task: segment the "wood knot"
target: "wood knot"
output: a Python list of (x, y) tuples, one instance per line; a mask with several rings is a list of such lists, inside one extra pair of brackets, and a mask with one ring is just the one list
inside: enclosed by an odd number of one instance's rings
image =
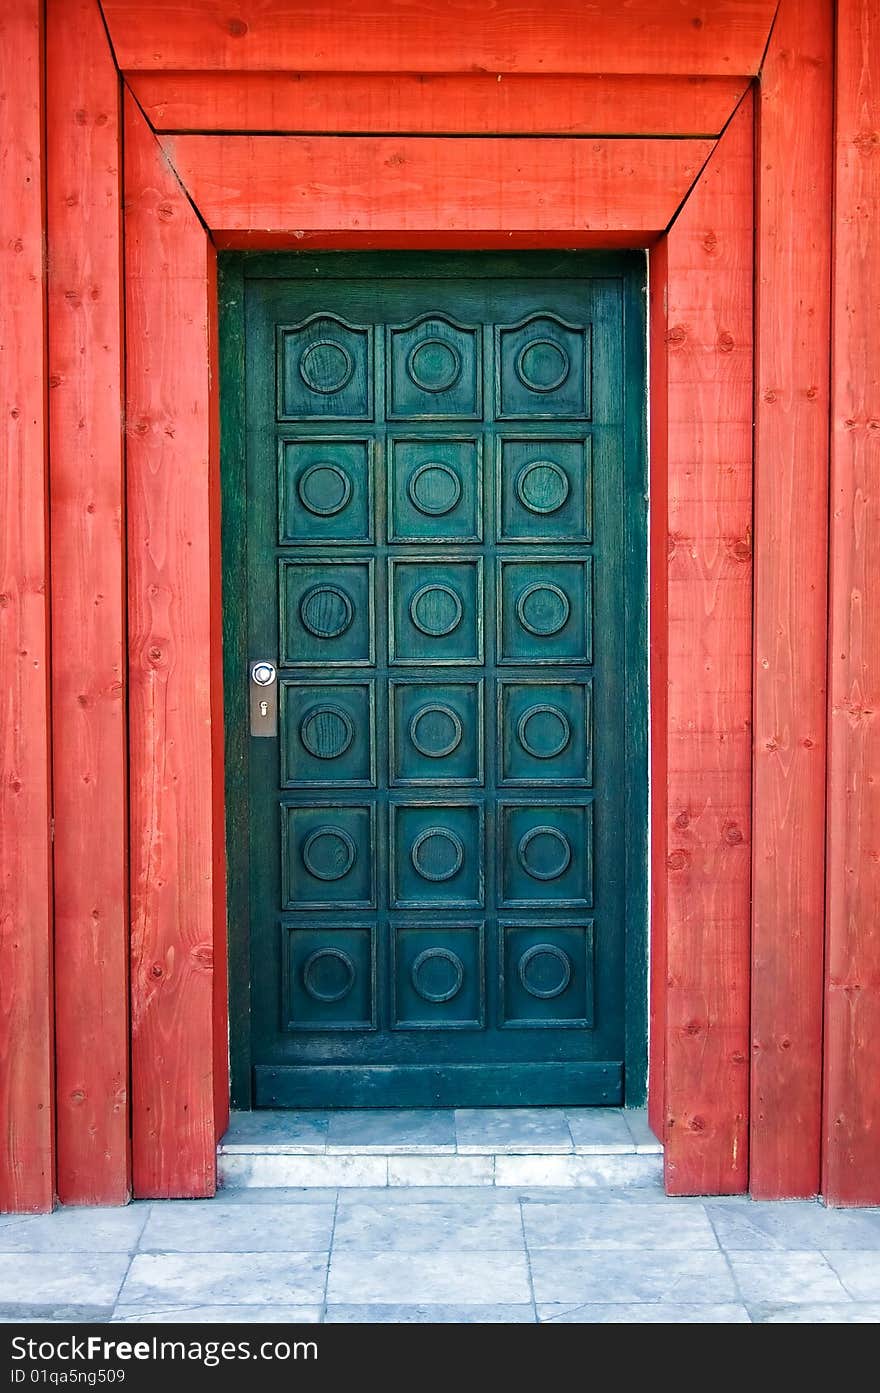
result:
[(706, 1126), (705, 1120), (698, 1116), (694, 1116), (689, 1120), (687, 1125), (689, 1130), (693, 1132), (700, 1133), (704, 1131)]
[(148, 651), (148, 656), (152, 662), (156, 662), (160, 661), (162, 657), (162, 649), (156, 646), (152, 646)]
[(876, 131), (870, 131), (868, 132), (862, 132), (853, 138), (853, 145), (861, 155), (866, 156), (873, 154), (874, 150), (880, 142), (880, 132)]
[(701, 1034), (703, 1030), (703, 1022), (693, 1019), (684, 1024), (683, 1029), (683, 1033), (693, 1038)]
[(19, 237), (14, 240), (12, 247), (13, 251), (20, 254), (24, 249), (24, 241)]
[(746, 562), (751, 559), (752, 551), (750, 539), (746, 538), (739, 538), (731, 541), (729, 545), (729, 549), (730, 553), (735, 560), (739, 562)]
[(172, 204), (166, 201), (157, 206), (157, 215), (159, 219), (165, 222), (171, 221), (174, 215), (174, 210)]
[(735, 1051), (731, 1053), (730, 1058), (731, 1062), (735, 1064), (746, 1064), (748, 1061), (748, 1057), (746, 1053), (742, 1051)]
[(711, 229), (702, 239), (702, 244), (705, 251), (711, 255), (715, 252), (718, 244), (718, 237)]
[(723, 840), (730, 846), (736, 846), (742, 843), (744, 839), (743, 834), (739, 826), (733, 822), (727, 822), (723, 829)]
[(227, 30), (231, 37), (238, 38), (244, 37), (248, 31), (248, 24), (242, 20), (237, 18), (233, 18), (228, 21)]
[(74, 119), (76, 124), (80, 126), (85, 126), (88, 121), (88, 113), (83, 109), (79, 109), (75, 111)]
[(777, 400), (777, 392), (771, 389), (767, 389), (762, 395), (762, 400), (767, 404), (774, 404)]
[(155, 961), (150, 968), (150, 975), (156, 979), (161, 979), (164, 975), (164, 970), (162, 965)]
[(670, 329), (667, 334), (667, 343), (674, 347), (678, 347), (686, 342), (687, 336), (685, 328), (679, 324)]
[(49, 376), (49, 384), (50, 388), (56, 388), (62, 385), (63, 379), (61, 375), (56, 373)]
[(205, 970), (212, 970), (214, 959), (213, 948), (210, 943), (203, 943), (194, 946), (190, 951), (190, 958), (197, 966)]
[(690, 824), (690, 815), (686, 810), (679, 813), (674, 820), (674, 826), (680, 830), (684, 830), (688, 828)]
[(672, 871), (682, 871), (688, 868), (690, 864), (691, 858), (689, 854), (686, 850), (679, 848), (672, 852), (667, 859), (667, 867)]

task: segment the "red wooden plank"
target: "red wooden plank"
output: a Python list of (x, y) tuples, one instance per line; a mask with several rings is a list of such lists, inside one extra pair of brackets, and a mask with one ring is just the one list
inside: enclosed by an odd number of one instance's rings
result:
[(827, 594), (833, 0), (782, 0), (763, 70), (759, 104), (755, 506), (755, 710), (750, 1191), (757, 1198), (814, 1196), (819, 1190), (824, 942), (825, 734)]
[(747, 78), (613, 75), (507, 75), (502, 82), (492, 74), (379, 74), (275, 72), (147, 72), (130, 75), (129, 84), (155, 130), (190, 131), (308, 133), (515, 134), (690, 136), (718, 136), (745, 90)]
[(49, 259), (49, 335), (53, 647), (52, 682), (55, 813), (55, 946), (62, 969), (56, 982), (57, 1183), (59, 1199), (65, 1204), (122, 1204), (130, 1192), (128, 1094), (128, 934), (124, 578), (123, 519), (121, 210), (118, 78), (96, 0), (47, 0), (47, 212)]
[(663, 237), (652, 250), (649, 258), (650, 410), (650, 606), (651, 832), (650, 1005), (648, 1111), (650, 1124), (658, 1138), (664, 1136), (666, 1111), (665, 1094), (668, 888), (667, 851), (668, 719), (668, 558), (668, 383), (667, 350), (668, 239)]
[(215, 1186), (215, 1144), (213, 967), (216, 897), (224, 894), (216, 873), (218, 850), (216, 760), (223, 726), (213, 727), (211, 638), (219, 599), (211, 582), (217, 565), (212, 559), (213, 425), (209, 299), (213, 283), (213, 249), (130, 94), (124, 101), (127, 437), (129, 580), (131, 876), (132, 904), (132, 1104), (134, 1192), (139, 1196), (207, 1195)]
[(240, 0), (233, 6), (226, 0), (102, 0), (120, 66), (125, 70), (250, 70), (416, 72), (650, 73), (739, 75), (757, 73), (775, 8), (775, 0), (708, 0), (672, 4), (667, 0), (590, 0), (557, 0), (550, 6), (535, 0), (493, 0), (491, 7), (466, 0), (325, 0)]
[(753, 102), (747, 95), (668, 237), (668, 529), (667, 894), (666, 1105), (665, 1150), (666, 1184), (670, 1193), (731, 1193), (746, 1190), (748, 1171), (748, 1056), (750, 885), (751, 553), (753, 216)]
[(431, 250), (471, 250), (475, 251), (557, 249), (624, 249), (643, 248), (657, 243), (660, 233), (639, 231), (579, 231), (555, 232), (551, 229), (535, 232), (520, 229), (511, 231), (452, 231), (446, 230), (401, 232), (394, 229), (383, 229), (367, 232), (252, 231), (240, 230), (211, 232), (217, 250)]
[(248, 136), (162, 136), (162, 146), (207, 225), (222, 236), (235, 232), (372, 231), (483, 232), (527, 229), (556, 233), (620, 231), (654, 233), (666, 227), (714, 146), (712, 140), (607, 140), (492, 138)]
[(823, 1191), (830, 1204), (880, 1204), (880, 934), (880, 495), (880, 352), (877, 335), (877, 288), (880, 283), (880, 171), (877, 133), (880, 128), (880, 3), (876, 0), (838, 0), (837, 39), (832, 426), (829, 682), (830, 686), (828, 824), (828, 927), (825, 1043)]
[(47, 1210), (53, 1205), (54, 1185), (49, 713), (48, 694), (46, 372), (42, 110), (42, 5), (36, 0), (23, 0), (0, 14), (0, 169), (4, 180), (0, 206), (0, 399), (3, 403), (2, 467), (0, 471), (0, 840), (0, 1210)]

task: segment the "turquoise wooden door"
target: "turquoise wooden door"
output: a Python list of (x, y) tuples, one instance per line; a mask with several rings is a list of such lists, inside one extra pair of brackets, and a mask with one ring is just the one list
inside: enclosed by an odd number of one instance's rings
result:
[[(285, 273), (247, 276), (245, 333), (249, 659), (277, 665), (277, 683), (252, 692), (249, 789), (251, 1026), (254, 1099), (261, 1106), (576, 1103), (622, 1102), (625, 1018), (625, 726), (627, 711), (624, 600), (624, 275), (591, 275), (589, 259), (389, 256), (285, 258)], [(277, 704), (277, 736), (261, 737), (261, 720), (271, 722)]]

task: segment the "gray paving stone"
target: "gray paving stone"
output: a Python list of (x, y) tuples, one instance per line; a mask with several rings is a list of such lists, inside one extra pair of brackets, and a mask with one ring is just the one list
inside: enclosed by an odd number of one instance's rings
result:
[(576, 1152), (586, 1153), (597, 1152), (628, 1153), (635, 1149), (634, 1141), (620, 1109), (582, 1108), (578, 1109), (566, 1109), (565, 1116)]
[(725, 1206), (707, 1199), (706, 1209), (722, 1247), (731, 1250), (754, 1250), (859, 1249), (880, 1251), (880, 1226), (873, 1217), (854, 1210), (832, 1210), (813, 1202), (745, 1202), (737, 1206)]
[(670, 1199), (664, 1195), (662, 1184), (657, 1181), (636, 1186), (618, 1187), (597, 1185), (571, 1186), (505, 1187), (505, 1193), (520, 1200), (523, 1204), (556, 1202), (601, 1205), (623, 1200), (628, 1204), (662, 1204), (686, 1207), (702, 1207), (701, 1201), (691, 1197)]
[(853, 1251), (832, 1251), (826, 1248), (825, 1257), (851, 1297), (860, 1301), (880, 1301), (880, 1253), (874, 1252), (870, 1253)]
[(334, 1203), (339, 1192), (334, 1188), (310, 1187), (305, 1188), (274, 1186), (260, 1187), (252, 1186), (232, 1187), (221, 1188), (213, 1199), (201, 1202), (206, 1204), (219, 1203), (240, 1205), (259, 1204), (319, 1204)]
[(149, 1215), (150, 1206), (146, 1204), (114, 1208), (76, 1207), (60, 1208), (49, 1214), (30, 1216), (5, 1216), (0, 1226), (0, 1253), (26, 1252), (91, 1253), (126, 1253), (134, 1250)]
[(68, 1305), (105, 1307), (114, 1304), (129, 1266), (129, 1255), (116, 1253), (74, 1254), (53, 1251), (49, 1252), (0, 1254), (0, 1292), (5, 1305), (12, 1307), (19, 1305), (32, 1306)]
[(323, 1300), (327, 1255), (315, 1253), (271, 1254), (234, 1253), (212, 1253), (199, 1262), (184, 1254), (140, 1254), (135, 1256), (119, 1298), (119, 1306), (153, 1304), (157, 1307), (207, 1305), (313, 1305)]
[(200, 1324), (245, 1323), (292, 1325), (318, 1323), (321, 1318), (321, 1305), (285, 1305), (167, 1306), (157, 1307), (155, 1303), (148, 1302), (134, 1305), (117, 1305), (112, 1317), (113, 1323), (181, 1323), (190, 1322)]
[(655, 1323), (750, 1323), (750, 1317), (746, 1307), (738, 1303), (712, 1304), (673, 1304), (666, 1302), (642, 1302), (625, 1304), (557, 1305), (538, 1305), (538, 1318), (541, 1323), (615, 1323), (632, 1324)]
[(610, 1252), (578, 1250), (540, 1249), (530, 1251), (530, 1263), (536, 1303), (605, 1304), (624, 1304), (665, 1301), (674, 1304), (708, 1303), (721, 1304), (739, 1303), (740, 1299), (722, 1254), (717, 1251)]
[(568, 1249), (637, 1250), (718, 1250), (718, 1244), (711, 1226), (702, 1208), (672, 1209), (663, 1204), (637, 1206), (619, 1200), (599, 1205), (559, 1202), (542, 1204), (536, 1201), (523, 1206), (523, 1217), (527, 1244), (530, 1250), (558, 1248)]
[(224, 1151), (247, 1151), (257, 1146), (299, 1153), (324, 1153), (331, 1114), (327, 1111), (309, 1110), (261, 1110), (249, 1112), (233, 1112), (230, 1117), (230, 1124), (220, 1143)]
[(100, 1306), (87, 1306), (63, 1304), (31, 1304), (11, 1305), (3, 1302), (0, 1306), (0, 1324), (59, 1323), (79, 1323), (100, 1324), (110, 1322), (113, 1309), (112, 1305)]
[(207, 1253), (212, 1252), (265, 1252), (328, 1251), (333, 1230), (334, 1204), (308, 1205), (256, 1205), (250, 1208), (216, 1202), (207, 1205), (198, 1201), (179, 1201), (154, 1207), (140, 1240), (140, 1251)]
[(334, 1252), (343, 1249), (381, 1252), (390, 1251), (407, 1251), (427, 1253), (439, 1249), (462, 1251), (514, 1250), (522, 1247), (522, 1224), (519, 1205), (514, 1202), (495, 1201), (490, 1189), (480, 1206), (461, 1206), (455, 1200), (420, 1202), (416, 1197), (404, 1208), (399, 1203), (377, 1200), (345, 1205), (338, 1213), (334, 1237)]
[(753, 1323), (880, 1323), (880, 1303), (861, 1303), (853, 1301), (839, 1304), (789, 1304), (778, 1306), (764, 1306), (752, 1307), (750, 1312)]
[[(498, 1198), (515, 1203), (518, 1197), (512, 1192), (505, 1191), (503, 1195), (497, 1198), (485, 1183), (477, 1185), (458, 1185), (416, 1186), (398, 1185), (385, 1188), (357, 1188), (341, 1189), (338, 1193), (338, 1213), (349, 1207), (379, 1201), (386, 1205), (406, 1208), (415, 1203), (421, 1204), (435, 1202), (447, 1205), (453, 1201), (457, 1209), (482, 1207)], [(481, 1163), (492, 1158), (461, 1158), (469, 1164), (473, 1160)], [(412, 1159), (420, 1163), (422, 1158), (404, 1158), (408, 1161)]]
[(662, 1144), (650, 1127), (646, 1109), (624, 1109), (622, 1115), (635, 1144), (637, 1151), (647, 1153), (662, 1153)]
[(568, 1153), (573, 1150), (573, 1144), (564, 1111), (560, 1109), (526, 1108), (460, 1109), (455, 1111), (455, 1122), (458, 1150), (461, 1154), (541, 1153)]
[(484, 1305), (390, 1305), (337, 1304), (327, 1306), (325, 1320), (329, 1323), (535, 1323), (535, 1312), (532, 1304)]
[(389, 1304), (484, 1305), (488, 1293), (500, 1304), (522, 1304), (532, 1301), (524, 1251), (414, 1253), (398, 1252), (375, 1253), (333, 1248), (327, 1290), (327, 1304)]
[(456, 1140), (453, 1110), (414, 1110), (356, 1110), (335, 1112), (331, 1119), (327, 1141), (328, 1153), (392, 1153), (403, 1154), (424, 1152), (435, 1153), (454, 1153)]
[(776, 1251), (746, 1252), (729, 1250), (727, 1255), (743, 1300), (749, 1306), (760, 1303), (818, 1303), (846, 1301), (849, 1296), (834, 1270), (820, 1253), (813, 1251)]

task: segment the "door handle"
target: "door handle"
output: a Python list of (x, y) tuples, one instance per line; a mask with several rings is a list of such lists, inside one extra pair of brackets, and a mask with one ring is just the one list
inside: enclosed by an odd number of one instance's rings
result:
[(277, 670), (274, 664), (267, 660), (255, 660), (250, 665), (249, 693), (250, 697), (250, 734), (255, 737), (277, 737), (278, 704), (277, 699)]

